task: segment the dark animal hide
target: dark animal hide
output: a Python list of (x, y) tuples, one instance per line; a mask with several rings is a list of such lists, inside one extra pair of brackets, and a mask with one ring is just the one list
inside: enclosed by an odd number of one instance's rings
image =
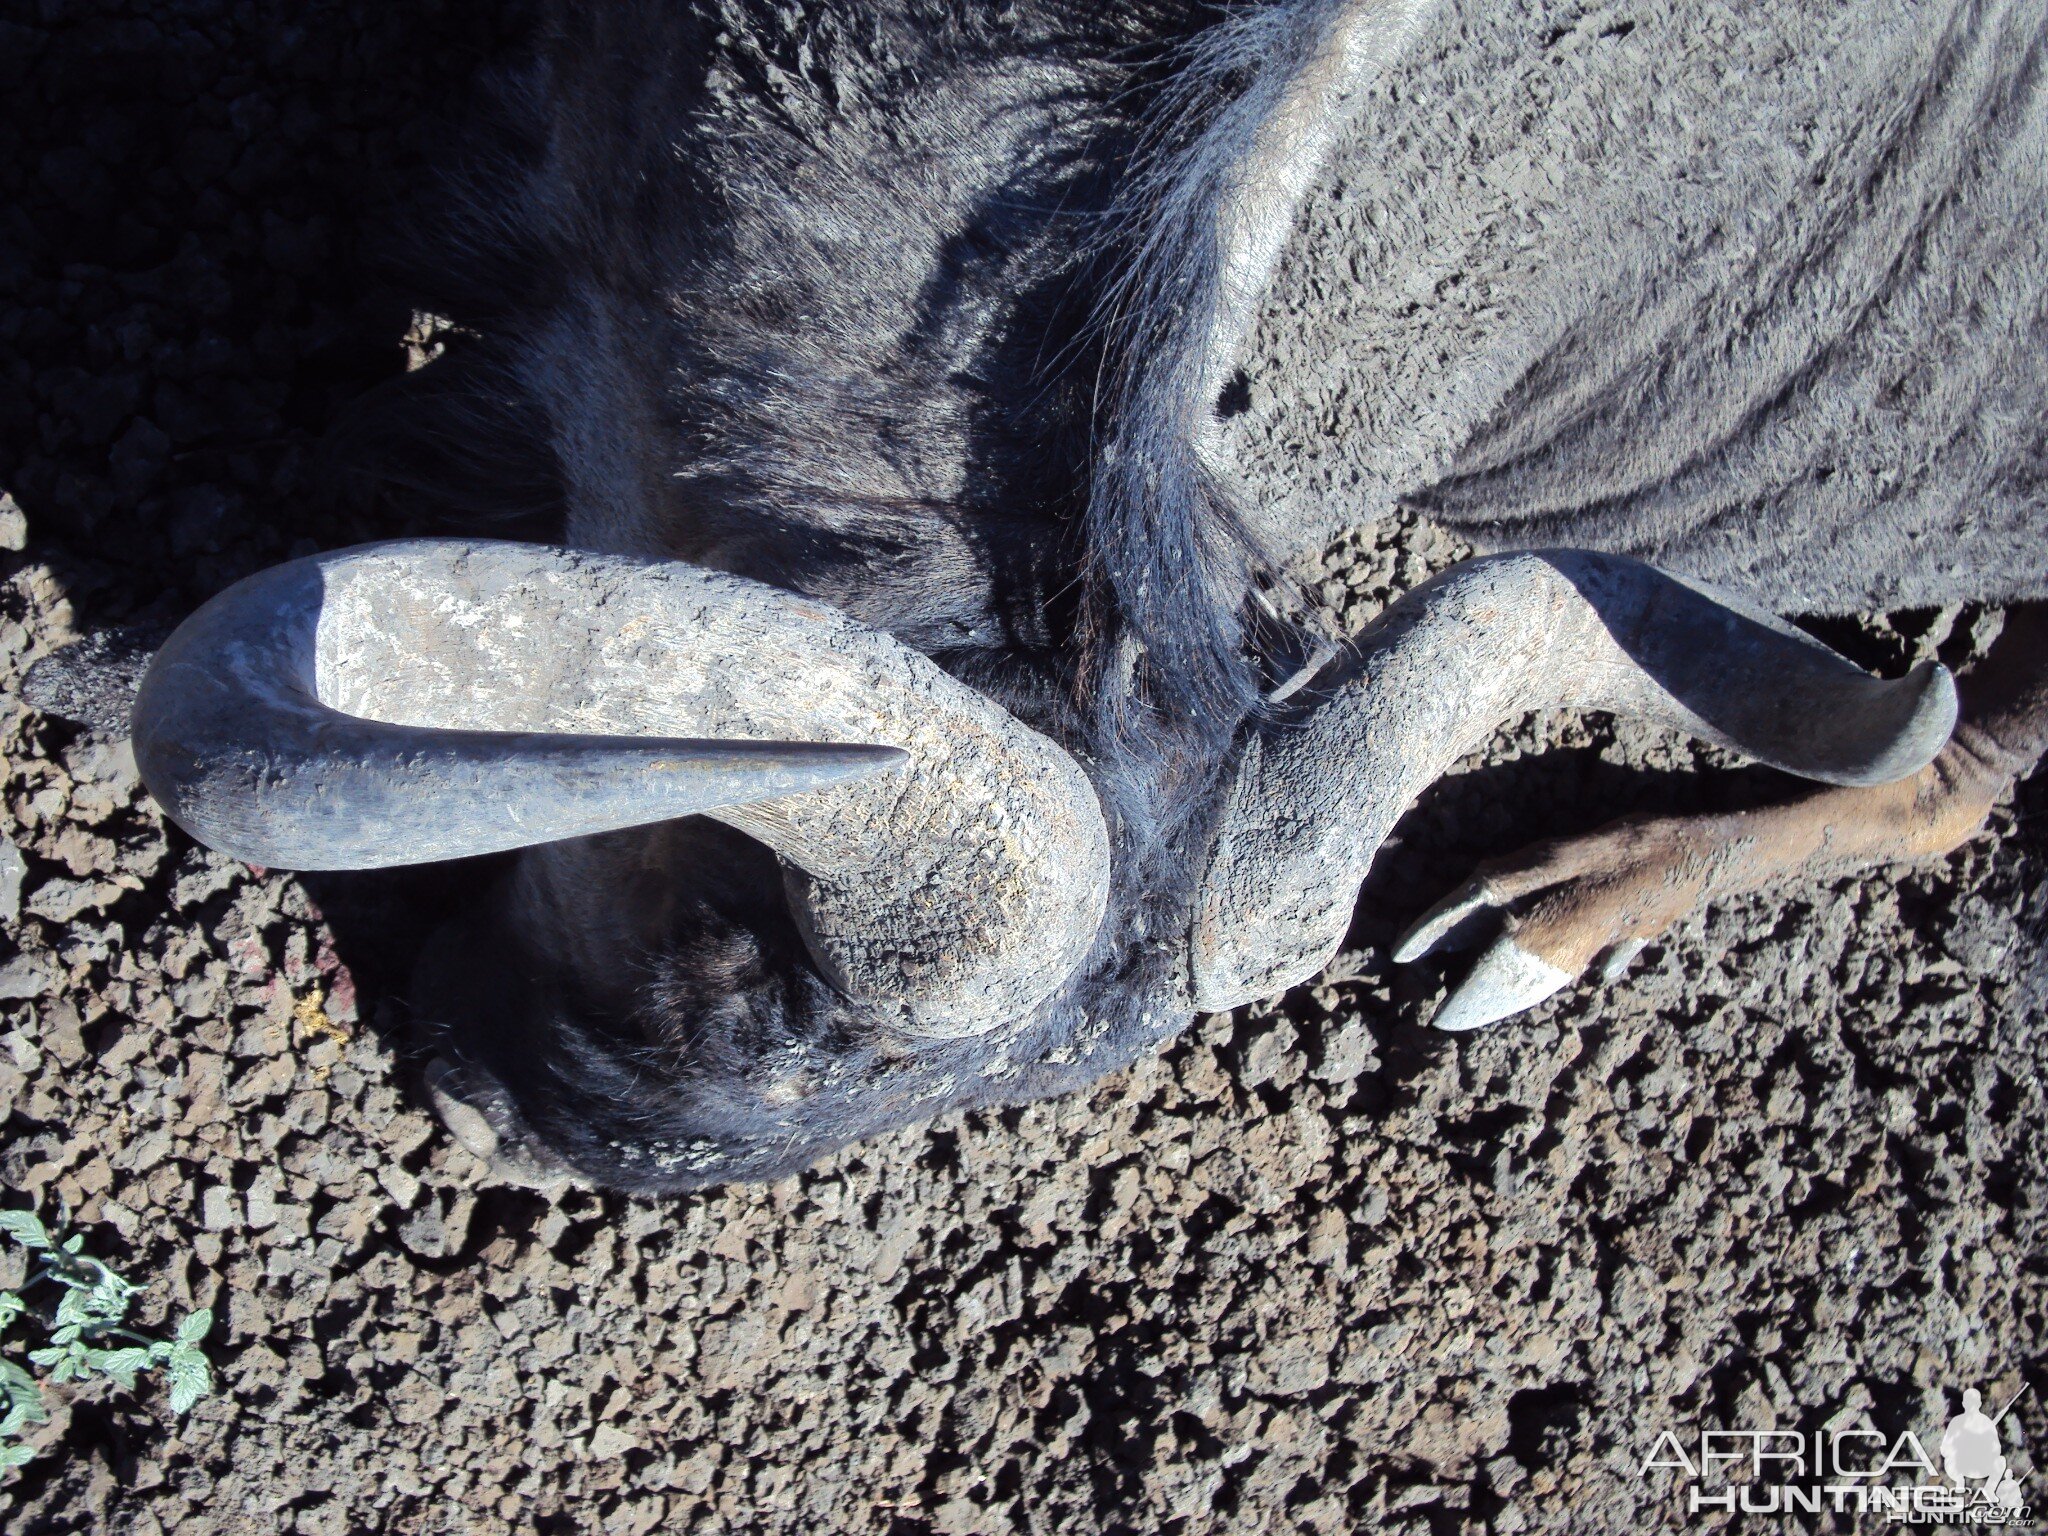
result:
[(439, 943), (417, 1002), (451, 1032), (451, 1051), (495, 1075), (536, 1137), (592, 1181), (643, 1190), (783, 1175), (842, 1143), (958, 1106), (1030, 1100), (1086, 1082), (1154, 1047), (1187, 1021), (1168, 983), (1226, 744), (1259, 697), (1263, 651), (1287, 666), (1294, 642), (1275, 624), (1246, 644), (1246, 602), (1269, 568), (1195, 450), (1220, 262), (1216, 218), (1236, 161), (1336, 7), (1310, 0), (1222, 17), (1198, 5), (726, 4), (627, 3), (557, 11), (530, 66), (503, 81), (495, 130), (451, 183), (428, 302), (469, 334), (377, 418), (407, 426), (381, 463), (448, 506), (512, 518), (505, 531), (721, 568), (821, 598), (919, 648), (1075, 753), (1093, 778), (1114, 838), (1113, 897), (1091, 958), (1024, 1029), (985, 1039), (904, 1043), (818, 979), (791, 925), (772, 856), (731, 832), (691, 822), (660, 834), (659, 876), (588, 897), (662, 914), (638, 976), (594, 978), (562, 959), (571, 914), (522, 881)]

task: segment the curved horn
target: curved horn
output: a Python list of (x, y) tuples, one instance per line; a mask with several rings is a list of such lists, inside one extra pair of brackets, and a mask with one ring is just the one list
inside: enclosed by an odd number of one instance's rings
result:
[(1406, 594), (1350, 644), (1303, 719), (1271, 728), (1249, 743), (1213, 846), (1192, 927), (1195, 1004), (1214, 1011), (1280, 992), (1322, 969), (1342, 941), (1360, 885), (1382, 840), (1412, 799), (1502, 723), (1538, 709), (1596, 709), (1655, 721), (1806, 778), (1847, 785), (1887, 783), (1917, 771), (1939, 751), (1955, 725), (1956, 689), (1945, 667), (1929, 661), (1894, 682), (1874, 679), (1805, 634), (1739, 600), (1707, 591), (1634, 560), (1574, 550), (1498, 556), (1466, 562)]
[(335, 586), (364, 581), (360, 553), (296, 561), (249, 578), (217, 596), (181, 625), (152, 661), (135, 700), (131, 725), (137, 764), (151, 792), (175, 822), (208, 846), (255, 864), (302, 870), (368, 869), (484, 854), (800, 792), (880, 771), (902, 760), (901, 750), (864, 744), (644, 738), (593, 733), (547, 734), (522, 722), (517, 707), (468, 711), (478, 723), (456, 728), (406, 716), (454, 717), (404, 705), (411, 669), (430, 670), (439, 689), (460, 689), (484, 658), (467, 656), (459, 620), (419, 593), (383, 586), (367, 604), (387, 672), (374, 681), (350, 677), (350, 649), (365, 642), (331, 620)]
[(898, 642), (788, 592), (685, 565), (490, 541), (418, 539), (312, 557), (257, 575), (216, 597), (175, 633), (146, 675), (133, 718), (137, 763), (153, 794), (195, 838), (245, 859), (300, 868), (357, 868), (455, 858), (705, 812), (771, 845), (789, 863), (796, 915), (823, 969), (845, 992), (929, 1033), (975, 1033), (1029, 1010), (1077, 965), (1099, 923), (1107, 892), (1107, 836), (1089, 783), (1068, 754)]

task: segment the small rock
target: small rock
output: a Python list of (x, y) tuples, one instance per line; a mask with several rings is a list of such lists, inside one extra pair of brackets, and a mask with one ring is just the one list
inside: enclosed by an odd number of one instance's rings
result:
[(30, 898), (27, 908), (31, 913), (54, 923), (69, 923), (80, 914), (99, 903), (101, 894), (99, 882), (58, 878), (45, 881)]
[(265, 1230), (278, 1222), (279, 1208), (276, 1198), (276, 1190), (272, 1179), (266, 1170), (252, 1185), (247, 1195), (247, 1223), (252, 1230)]
[(379, 1182), (396, 1203), (405, 1208), (411, 1208), (419, 1195), (420, 1183), (416, 1176), (402, 1167), (387, 1163), (380, 1167), (378, 1174)]
[(1325, 1034), (1323, 1042), (1323, 1059), (1313, 1075), (1319, 1080), (1334, 1084), (1346, 1084), (1379, 1067), (1377, 1043), (1362, 1019), (1354, 1015), (1345, 1019)]
[(109, 1223), (120, 1233), (124, 1240), (133, 1243), (143, 1228), (142, 1219), (130, 1208), (112, 1199), (102, 1201), (100, 1209), (100, 1219)]
[(589, 1440), (589, 1454), (593, 1459), (602, 1460), (613, 1458), (638, 1447), (639, 1443), (633, 1436), (613, 1425), (600, 1425)]
[(68, 999), (61, 998), (45, 1007), (42, 1019), (41, 1041), (44, 1048), (60, 1065), (74, 1067), (86, 1060), (87, 1053), (82, 1036), (82, 1021), (76, 1008)]
[(137, 418), (109, 451), (109, 465), (125, 496), (133, 497), (145, 490), (163, 466), (171, 447), (170, 439), (156, 424), (144, 418)]
[(1355, 1210), (1360, 1223), (1368, 1227), (1376, 1227), (1385, 1220), (1389, 1209), (1389, 1202), (1386, 1190), (1375, 1185), (1368, 1188)]
[(28, 529), (24, 512), (9, 494), (0, 491), (0, 550), (16, 553), (25, 549)]
[(1275, 1021), (1272, 1027), (1253, 1041), (1245, 1053), (1242, 1077), (1247, 1086), (1255, 1087), (1270, 1083), (1283, 1090), (1291, 1086), (1301, 1075), (1302, 1066), (1298, 1049), (1298, 1036), (1292, 1024), (1283, 1018)]
[(208, 1188), (203, 1196), (201, 1213), (203, 1225), (210, 1231), (220, 1232), (233, 1229), (241, 1225), (241, 1214), (238, 1201), (233, 1191), (226, 1185), (217, 1184)]
[(0, 1001), (21, 1000), (45, 995), (56, 989), (59, 981), (46, 955), (38, 952), (20, 954), (0, 968)]
[(400, 1226), (398, 1233), (399, 1241), (409, 1251), (419, 1257), (430, 1260), (443, 1259), (458, 1249), (460, 1238), (449, 1230), (438, 1207), (430, 1202), (412, 1215)]
[(168, 524), (172, 554), (182, 557), (196, 553), (218, 551), (235, 506), (217, 490), (208, 487), (178, 493), (172, 500)]
[(273, 1207), (274, 1220), (273, 1224), (280, 1241), (292, 1243), (304, 1242), (310, 1236), (311, 1226), (310, 1212), (307, 1206), (281, 1201)]
[(358, 1004), (356, 986), (353, 976), (346, 966), (342, 966), (333, 973), (328, 990), (325, 1005), (326, 1012), (335, 1023), (345, 1025), (358, 1021)]
[(21, 908), (21, 887), (26, 871), (25, 861), (18, 848), (4, 838), (0, 838), (0, 922), (12, 923), (18, 920)]
[(27, 1076), (40, 1072), (43, 1062), (43, 1054), (29, 1031), (17, 1028), (0, 1039), (0, 1045), (4, 1045), (8, 1058), (19, 1071)]

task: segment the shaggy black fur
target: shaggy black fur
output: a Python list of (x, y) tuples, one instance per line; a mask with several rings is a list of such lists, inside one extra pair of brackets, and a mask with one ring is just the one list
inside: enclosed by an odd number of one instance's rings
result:
[(642, 1191), (783, 1175), (835, 1146), (960, 1105), (1021, 1101), (1078, 1085), (1149, 1050), (1187, 1021), (1171, 984), (1202, 836), (1233, 735), (1257, 703), (1262, 661), (1243, 633), (1247, 600), (1268, 566), (1193, 451), (1209, 315), (1219, 301), (1214, 228), (1230, 165), (1335, 5), (1303, 0), (1227, 17), (1202, 4), (1008, 3), (619, 3), (556, 10), (532, 64), (503, 81), (498, 119), (450, 181), (425, 298), (467, 335), (374, 415), (386, 474), (513, 533), (688, 559), (817, 596), (921, 649), (1075, 752), (1093, 776), (1115, 839), (1114, 896), (1093, 957), (1019, 1035), (914, 1046), (881, 1030), (816, 977), (792, 928), (768, 854), (715, 827), (683, 833), (662, 929), (624, 1006), (616, 984), (551, 961), (546, 921), (526, 896), (480, 913), (443, 943), (419, 999), (461, 1056), (498, 1077), (539, 1139), (588, 1179)]

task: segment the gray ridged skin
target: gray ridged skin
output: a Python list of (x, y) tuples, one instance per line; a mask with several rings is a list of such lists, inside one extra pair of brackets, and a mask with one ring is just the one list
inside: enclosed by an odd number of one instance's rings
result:
[(1563, 551), (1499, 556), (1470, 561), (1414, 589), (1352, 641), (1302, 717), (1270, 727), (1249, 744), (1210, 858), (1193, 925), (1195, 1006), (1214, 1011), (1275, 994), (1321, 970), (1343, 939), (1358, 889), (1383, 838), (1414, 797), (1500, 724), (1537, 709), (1594, 709), (1653, 720), (1803, 777), (1844, 785), (1884, 784), (1916, 772), (1946, 743), (1956, 721), (1956, 689), (1945, 667), (1926, 663), (1894, 682), (1876, 680), (1803, 633), (1768, 615), (1625, 557)]
[(889, 1006), (913, 1032), (975, 1034), (1026, 1012), (1076, 965), (1099, 923), (1107, 889), (1107, 838), (1088, 782), (1067, 754), (896, 641), (783, 591), (685, 565), (490, 541), (418, 539), (316, 556), (253, 577), (217, 597), (179, 629), (148, 672), (133, 715), (138, 767), (167, 812), (203, 843), (259, 863), (327, 869), (424, 862), (550, 842), (697, 813), (716, 814), (773, 847), (789, 863), (796, 916), (825, 973), (848, 995)]

